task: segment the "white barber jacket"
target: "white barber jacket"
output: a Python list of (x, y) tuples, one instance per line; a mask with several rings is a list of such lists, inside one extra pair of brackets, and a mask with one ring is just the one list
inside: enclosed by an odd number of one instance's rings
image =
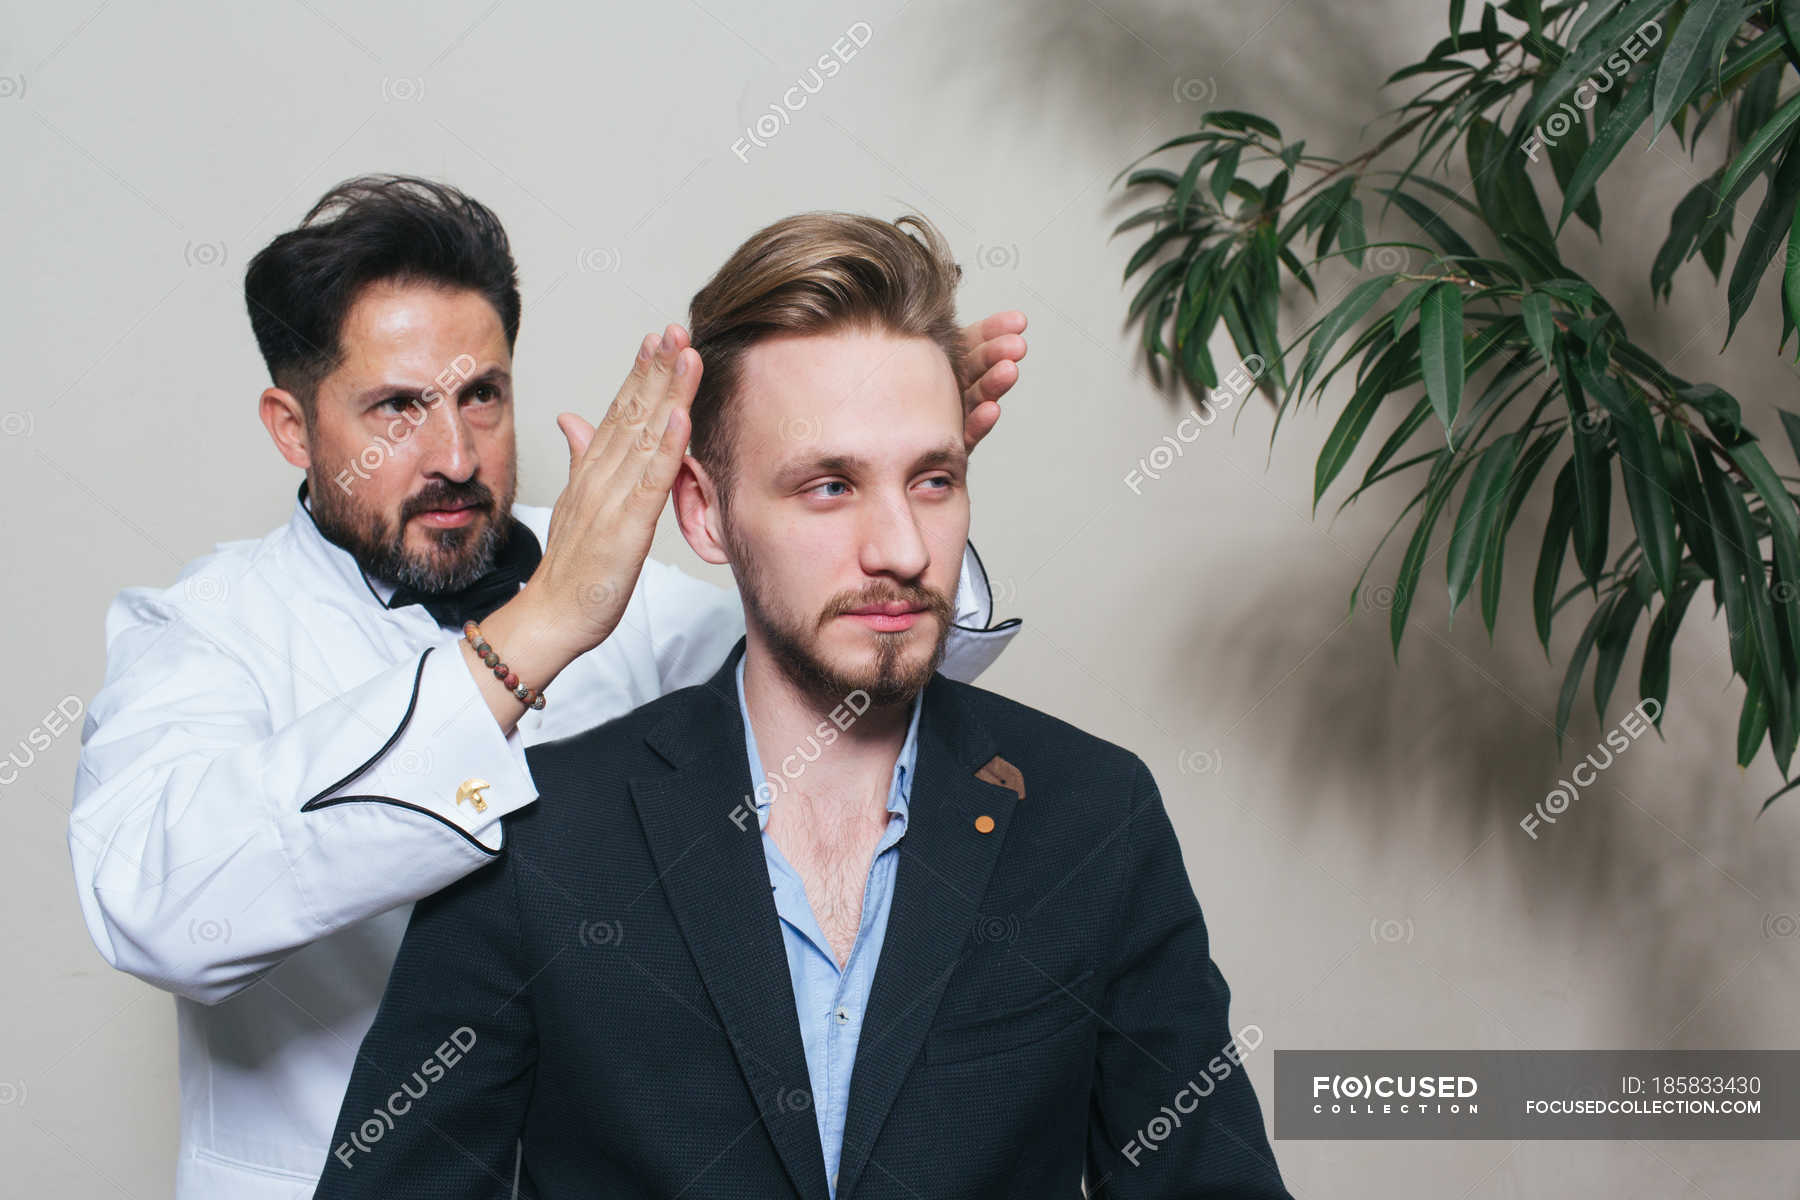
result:
[[(186, 566), (170, 588), (125, 588), (107, 612), (105, 684), (87, 709), (68, 839), (84, 918), (95, 944), (110, 964), (176, 994), (181, 1102), (177, 1200), (293, 1200), (313, 1194), (359, 1043), (371, 1025), (414, 903), (492, 859), (503, 848), (502, 816), (536, 800), (524, 746), (579, 732), (711, 675), (745, 628), (738, 596), (653, 559), (646, 562), (618, 629), (551, 682), (546, 709), (525, 713), (513, 734), (503, 736), (456, 647), (460, 632), (441, 628), (419, 604), (391, 610), (348, 552), (321, 536), (301, 492), (288, 524), (259, 539), (228, 542)], [(1017, 633), (1017, 620), (991, 627), (991, 595), (978, 559), (967, 550), (942, 672), (965, 681), (978, 675)], [(545, 542), (550, 509), (519, 505), (512, 512)], [(458, 788), (485, 779), (481, 812)]]

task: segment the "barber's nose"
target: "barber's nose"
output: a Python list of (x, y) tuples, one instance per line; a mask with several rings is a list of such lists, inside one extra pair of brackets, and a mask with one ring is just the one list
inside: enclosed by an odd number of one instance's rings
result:
[(424, 473), (441, 475), (455, 482), (464, 482), (473, 475), (478, 464), (471, 432), (454, 400), (445, 400), (427, 409), (428, 417), (413, 435), (420, 439), (422, 452), (419, 466)]

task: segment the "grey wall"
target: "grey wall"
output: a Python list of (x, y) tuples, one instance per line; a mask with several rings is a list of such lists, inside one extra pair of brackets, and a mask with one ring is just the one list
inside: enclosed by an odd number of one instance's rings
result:
[[(307, 0), (252, 4), (6, 3), (0, 51), (0, 125), (12, 169), (0, 194), (8, 394), (0, 400), (8, 607), (1, 745), (14, 751), (59, 699), (91, 697), (103, 673), (102, 612), (120, 586), (165, 582), (219, 540), (258, 536), (286, 518), (298, 476), (277, 457), (254, 413), (264, 376), (240, 303), (244, 263), (336, 180), (373, 169), (447, 177), (500, 211), (520, 257), (526, 313), (518, 354), (521, 499), (550, 505), (567, 468), (556, 410), (602, 411), (643, 332), (683, 318), (692, 290), (756, 226), (799, 209), (921, 210), (942, 226), (968, 267), (964, 315), (1018, 306), (1032, 319), (1025, 378), (976, 461), (974, 535), (1021, 637), (983, 682), (1137, 750), (1158, 775), (1242, 1023), (1260, 1024), (1267, 1039), (1248, 1067), (1268, 1110), (1273, 1047), (1780, 1047), (1797, 1045), (1800, 799), (1751, 819), (1779, 779), (1766, 754), (1745, 772), (1730, 757), (1739, 700), (1704, 591), (1677, 645), (1665, 740), (1644, 739), (1534, 842), (1517, 821), (1635, 700), (1636, 651), (1606, 726), (1586, 706), (1560, 759), (1549, 729), (1562, 665), (1588, 609), (1570, 605), (1547, 662), (1532, 633), (1526, 594), (1535, 548), (1521, 541), (1492, 645), (1471, 603), (1446, 628), (1440, 545), (1396, 665), (1380, 607), (1346, 608), (1350, 585), (1410, 490), (1378, 491), (1337, 518), (1309, 515), (1312, 465), (1332, 411), (1290, 414), (1271, 452), (1269, 406), (1253, 399), (1213, 424), (1162, 477), (1132, 491), (1124, 477), (1181, 418), (1135, 361), (1119, 277), (1130, 241), (1107, 236), (1126, 208), (1108, 182), (1131, 157), (1190, 127), (1207, 104), (1260, 110), (1320, 151), (1353, 153), (1362, 124), (1403, 96), (1375, 84), (1441, 35), (1445, 5), (1426, 0), (1355, 4), (954, 3), (581, 5), (457, 0), (428, 6)], [(8, 966), (0, 987), (0, 1156), (12, 1195), (157, 1197), (169, 1193), (176, 1128), (172, 1000), (101, 961), (79, 920), (64, 838), (78, 739), (68, 734), (3, 789)], [(1296, 1195), (1352, 1198), (1792, 1195), (1794, 1152), (1780, 1143), (1279, 1143), (1276, 1153)], [(1634, 334), (1684, 372), (1734, 389), (1760, 432), (1780, 437), (1768, 402), (1792, 403), (1795, 378), (1775, 354), (1774, 286), (1722, 360), (1724, 296), (1697, 266), (1681, 274), (1671, 306), (1627, 308)], [(1641, 295), (1673, 201), (1704, 171), (1665, 138), (1608, 179), (1605, 244), (1577, 227), (1569, 253), (1616, 297)], [(869, 44), (766, 144), (740, 161), (732, 142), (856, 21)], [(666, 516), (656, 554), (702, 572)], [(1291, 331), (1317, 311), (1302, 294), (1283, 313)], [(1399, 547), (1390, 544), (1373, 582), (1391, 581)], [(1542, 503), (1520, 518), (1535, 537)]]

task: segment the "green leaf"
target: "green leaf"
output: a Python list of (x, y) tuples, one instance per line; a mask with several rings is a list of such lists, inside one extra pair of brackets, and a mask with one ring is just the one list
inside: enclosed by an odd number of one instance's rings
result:
[(1122, 279), (1127, 281), (1173, 239), (1183, 236), (1185, 231), (1173, 227), (1154, 232), (1133, 254), (1124, 271)]
[(1522, 317), (1525, 327), (1534, 347), (1548, 365), (1554, 366), (1552, 351), (1555, 329), (1550, 298), (1542, 291), (1533, 291), (1522, 298)]
[(1446, 562), (1451, 618), (1474, 584), (1488, 532), (1502, 512), (1502, 504), (1519, 448), (1520, 434), (1512, 433), (1495, 440), (1480, 455), (1454, 526)]
[(1534, 578), (1533, 597), (1534, 616), (1539, 637), (1548, 655), (1553, 608), (1560, 569), (1576, 519), (1578, 508), (1573, 460), (1565, 464), (1554, 484), (1552, 504)]
[(1778, 409), (1777, 409), (1791, 448), (1794, 452), (1797, 460), (1800, 460), (1800, 415), (1785, 409)]
[(1128, 308), (1127, 320), (1132, 320), (1152, 299), (1161, 295), (1184, 265), (1180, 259), (1172, 259), (1162, 264), (1148, 277)]
[(1657, 713), (1652, 723), (1659, 729), (1667, 703), (1671, 673), (1672, 646), (1681, 621), (1702, 577), (1702, 571), (1693, 563), (1686, 563), (1684, 567), (1674, 596), (1659, 609), (1650, 625), (1639, 680), (1639, 695), (1645, 699), (1654, 699), (1657, 703)]
[(1605, 565), (1612, 493), (1605, 423), (1598, 414), (1590, 411), (1573, 361), (1575, 356), (1559, 342), (1556, 353), (1558, 373), (1569, 412), (1573, 439), (1573, 462), (1578, 508), (1574, 539), (1577, 560), (1591, 586), (1597, 590)]
[(1727, 166), (1717, 191), (1714, 204), (1702, 233), (1703, 238), (1709, 234), (1714, 226), (1728, 221), (1737, 199), (1749, 185), (1775, 158), (1790, 141), (1796, 121), (1800, 119), (1800, 92), (1779, 108)]
[(1543, 292), (1582, 312), (1588, 312), (1598, 301), (1598, 296), (1592, 286), (1581, 280), (1553, 278), (1541, 280), (1534, 284), (1534, 290)]
[(1416, 351), (1403, 340), (1395, 345), (1359, 385), (1329, 436), (1316, 464), (1313, 510), (1316, 517), (1319, 499), (1346, 464), (1383, 399), (1391, 392), (1390, 381), (1398, 363)]
[(1709, 429), (1722, 444), (1727, 446), (1754, 439), (1742, 426), (1740, 407), (1732, 396), (1713, 384), (1682, 385), (1675, 389), (1675, 399), (1701, 413)]
[(1785, 46), (1789, 60), (1800, 70), (1800, 4), (1793, 0), (1777, 0), (1774, 6), (1778, 24), (1785, 40)]
[(1606, 706), (1614, 687), (1636, 623), (1645, 606), (1638, 590), (1628, 587), (1620, 590), (1596, 641), (1597, 650), (1593, 693), (1597, 718), (1604, 723)]
[(1483, 621), (1491, 640), (1495, 631), (1502, 580), (1506, 539), (1535, 479), (1562, 435), (1560, 429), (1552, 429), (1542, 433), (1523, 453), (1508, 485), (1501, 515), (1491, 524), (1486, 540), (1481, 567), (1481, 600)]
[(1555, 239), (1525, 170), (1530, 161), (1512, 149), (1498, 127), (1485, 118), (1477, 117), (1469, 124), (1466, 143), (1468, 164), (1479, 207), (1488, 223), (1497, 235), (1512, 235), (1553, 251)]
[[(1783, 300), (1788, 321), (1800, 326), (1800, 205), (1796, 205), (1795, 212), (1790, 224), (1783, 278)], [(1784, 422), (1788, 416), (1784, 412)]]
[(1582, 378), (1588, 392), (1598, 398), (1610, 416), (1619, 446), (1620, 464), (1628, 505), (1646, 561), (1666, 599), (1672, 597), (1682, 555), (1675, 520), (1670, 482), (1665, 476), (1661, 446), (1653, 420), (1646, 405), (1631, 398), (1613, 377), (1588, 375)]
[(1231, 185), (1235, 178), (1242, 145), (1233, 145), (1230, 149), (1220, 156), (1213, 170), (1210, 183), (1211, 193), (1222, 208), (1230, 191)]
[[(1585, 114), (1574, 123), (1566, 134), (1548, 148), (1553, 172), (1559, 191), (1566, 194), (1574, 179), (1575, 174), (1590, 145), (1590, 131)], [(1601, 211), (1597, 198), (1589, 193), (1575, 209), (1576, 216), (1586, 224), (1598, 235), (1601, 231)], [(1595, 122), (1603, 119), (1610, 106), (1603, 109), (1596, 103)]]
[(1340, 223), (1338, 243), (1349, 262), (1359, 270), (1363, 267), (1365, 246), (1367, 241), (1364, 222), (1364, 211), (1361, 199), (1353, 196), (1345, 201), (1340, 210)]
[(1447, 443), (1454, 445), (1452, 430), (1459, 406), (1464, 381), (1463, 308), (1461, 291), (1453, 282), (1435, 285), (1422, 304), (1419, 318), (1421, 363), (1428, 396), (1444, 429)]
[(1655, 72), (1652, 145), (1656, 136), (1678, 110), (1684, 107), (1705, 84), (1708, 73), (1715, 68), (1740, 23), (1741, 0), (1691, 0), (1672, 34)]
[(1282, 137), (1280, 130), (1273, 122), (1256, 114), (1235, 110), (1216, 110), (1205, 113), (1200, 123), (1230, 130), (1259, 132), (1279, 141)]
[(1567, 97), (1578, 82), (1594, 72), (1601, 63), (1620, 49), (1643, 24), (1670, 6), (1674, 0), (1631, 0), (1621, 10), (1596, 25), (1586, 25), (1593, 9), (1586, 13), (1571, 35), (1569, 54), (1542, 85), (1520, 120), (1518, 128), (1523, 131), (1538, 124), (1547, 110)]
[(1600, 604), (1590, 618), (1571, 654), (1558, 700), (1554, 731), (1559, 750), (1565, 733), (1588, 657), (1598, 636), (1619, 599), (1626, 589), (1619, 589)]
[(1662, 427), (1665, 473), (1672, 482), (1673, 503), (1681, 539), (1689, 546), (1695, 562), (1706, 577), (1715, 577), (1718, 572), (1708, 506), (1695, 462), (1692, 446), (1681, 423), (1676, 420), (1665, 420)]
[(1147, 168), (1132, 172), (1126, 183), (1127, 188), (1153, 183), (1173, 189), (1178, 186), (1179, 178), (1174, 172), (1161, 168)]
[[(1754, 526), (1742, 494), (1706, 455), (1699, 459), (1717, 537), (1715, 546), (1721, 567), (1720, 583), (1729, 586), (1741, 580), (1739, 621), (1733, 630), (1734, 641), (1748, 631), (1755, 646), (1757, 663), (1771, 687), (1778, 685), (1783, 675), (1777, 652), (1778, 643), (1763, 561)], [(1729, 626), (1732, 606), (1730, 592), (1725, 592)], [(1747, 652), (1742, 654), (1746, 667), (1752, 661)]]
[(1780, 165), (1767, 187), (1762, 203), (1743, 236), (1738, 257), (1727, 287), (1729, 320), (1726, 345), (1754, 296), (1763, 274), (1783, 239), (1790, 231), (1796, 219), (1796, 207), (1800, 200), (1800, 133), (1788, 142)]
[(1756, 442), (1750, 441), (1726, 447), (1726, 452), (1743, 473), (1762, 500), (1766, 511), (1777, 531), (1791, 537), (1800, 537), (1800, 511), (1796, 510), (1795, 502)]
[(1474, 460), (1468, 457), (1446, 453), (1433, 468), (1432, 478), (1427, 485), (1425, 506), (1406, 551), (1396, 580), (1393, 602), (1390, 612), (1390, 633), (1396, 660), (1423, 562), (1429, 547), (1431, 531), (1456, 479)]
[[(1175, 210), (1175, 223), (1177, 230), (1185, 223), (1187, 214), (1199, 175), (1209, 157), (1209, 151), (1204, 150), (1194, 155), (1181, 177), (1174, 194), (1173, 203)], [(1237, 147), (1233, 145), (1232, 150), (1236, 151)]]
[(1564, 190), (1563, 203), (1557, 226), (1558, 232), (1593, 191), (1602, 175), (1632, 138), (1638, 127), (1651, 115), (1652, 101), (1651, 76), (1644, 76), (1629, 86), (1619, 101), (1599, 124), (1591, 144), (1580, 160)]
[(1769, 712), (1761, 672), (1753, 669), (1750, 676), (1746, 681), (1747, 690), (1737, 735), (1737, 761), (1740, 766), (1748, 766), (1753, 759), (1764, 738), (1768, 726)]
[(1565, 39), (1568, 46), (1572, 48), (1579, 46), (1593, 30), (1618, 7), (1620, 0), (1593, 0), (1584, 9)]
[(1429, 281), (1418, 285), (1403, 298), (1390, 314), (1396, 335), (1404, 331), (1407, 322), (1417, 309), (1434, 284)]
[(1480, 257), (1469, 243), (1427, 205), (1408, 193), (1395, 189), (1378, 189), (1442, 248), (1446, 254), (1474, 259)]
[(1668, 299), (1672, 288), (1672, 277), (1675, 271), (1691, 254), (1719, 178), (1716, 173), (1691, 189), (1677, 204), (1671, 214), (1669, 232), (1658, 252), (1651, 268), (1650, 277), (1652, 296)]
[(1398, 276), (1393, 273), (1387, 273), (1365, 281), (1352, 289), (1348, 296), (1321, 320), (1309, 344), (1301, 366), (1301, 387), (1311, 377), (1333, 344), (1364, 315), (1387, 290)]

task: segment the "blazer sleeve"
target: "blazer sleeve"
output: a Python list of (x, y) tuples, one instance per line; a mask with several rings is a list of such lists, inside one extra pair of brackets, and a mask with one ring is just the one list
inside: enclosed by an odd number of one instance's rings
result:
[(1123, 834), (1124, 874), (1115, 944), (1120, 948), (1103, 997), (1087, 1146), (1087, 1184), (1094, 1200), (1292, 1200), (1276, 1166), (1258, 1102), (1241, 1062), (1246, 1041), (1253, 1045), (1261, 1038), (1235, 1039), (1228, 1022), (1229, 988), (1211, 956), (1203, 916), (1183, 862), (1180, 846), (1148, 767), (1135, 759), (1132, 805)]
[(314, 1200), (498, 1200), (513, 1197), (515, 1153), (535, 1079), (537, 1040), (527, 983), (541, 966), (523, 963), (514, 877), (517, 847), (496, 861), (416, 904), (373, 1024), (361, 1043), (324, 1162)]
[[(195, 617), (128, 588), (108, 611), (106, 681), (88, 708), (67, 834), (74, 877), (89, 935), (109, 964), (199, 1003), (216, 1004), (239, 992), (298, 949), (349, 925), (431, 893), (494, 858), (502, 844), (499, 817), (536, 800), (520, 733), (501, 734), (452, 640), (406, 657), (276, 728), (257, 667), (222, 647)], [(487, 781), (482, 808), (457, 796), (464, 781)], [(293, 672), (284, 660), (267, 669)]]

